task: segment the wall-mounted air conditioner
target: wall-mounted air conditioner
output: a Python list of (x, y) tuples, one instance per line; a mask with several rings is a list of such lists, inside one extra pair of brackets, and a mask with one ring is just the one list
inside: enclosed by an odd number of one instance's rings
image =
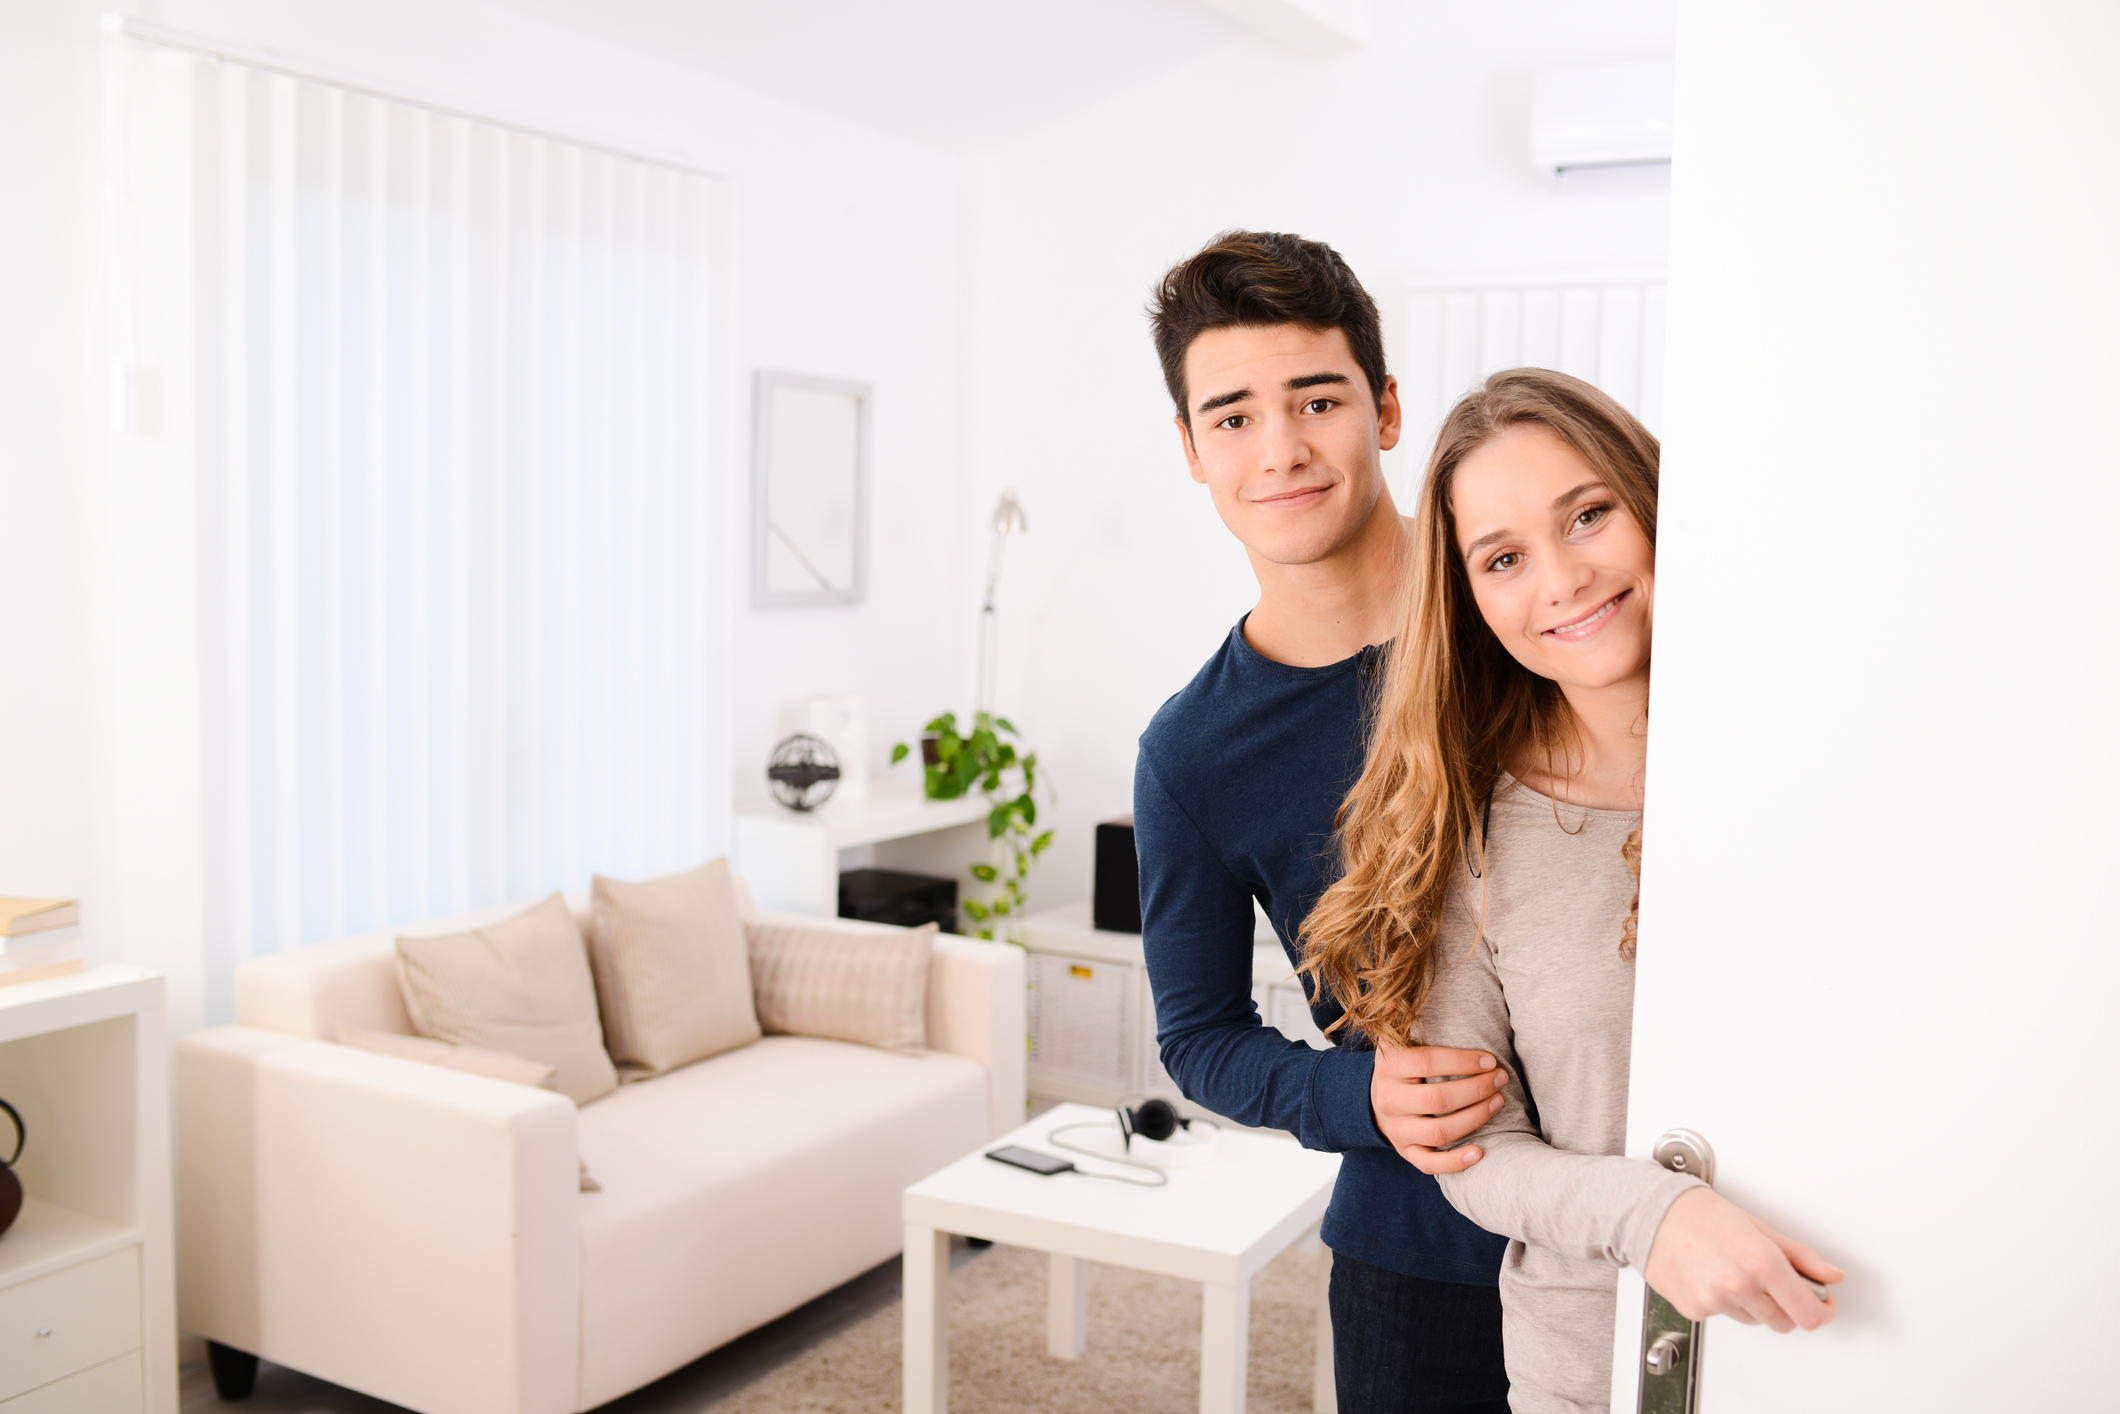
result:
[(1533, 161), (1540, 171), (1554, 177), (1573, 169), (1667, 163), (1671, 162), (1674, 62), (1663, 60), (1549, 71), (1533, 77), (1531, 107), (1531, 144)]

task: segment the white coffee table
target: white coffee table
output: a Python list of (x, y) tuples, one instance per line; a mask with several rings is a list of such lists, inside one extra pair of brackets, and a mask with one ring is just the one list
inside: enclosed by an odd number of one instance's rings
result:
[[(904, 1389), (906, 1414), (946, 1414), (948, 1399), (946, 1289), (952, 1232), (1051, 1253), (1048, 1346), (1056, 1357), (1077, 1358), (1083, 1350), (1087, 1307), (1084, 1263), (1095, 1261), (1199, 1281), (1203, 1284), (1201, 1414), (1242, 1414), (1245, 1405), (1251, 1277), (1289, 1245), (1319, 1226), (1340, 1165), (1339, 1156), (1308, 1151), (1286, 1137), (1238, 1131), (1220, 1133), (1211, 1163), (1172, 1169), (1167, 1187), (1136, 1186), (1066, 1174), (1045, 1177), (984, 1158), (989, 1150), (1015, 1144), (1110, 1173), (1118, 1169), (1049, 1144), (1046, 1135), (1062, 1124), (1102, 1121), (1117, 1128), (1111, 1111), (1067, 1103), (909, 1187), (904, 1194)], [(1331, 1409), (1332, 1372), (1329, 1322), (1321, 1310), (1318, 1332), (1318, 1409)], [(1066, 1137), (1088, 1147), (1099, 1136), (1077, 1132)]]

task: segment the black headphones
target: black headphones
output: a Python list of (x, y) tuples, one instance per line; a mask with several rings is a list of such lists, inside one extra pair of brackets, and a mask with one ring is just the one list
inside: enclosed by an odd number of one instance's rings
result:
[[(1137, 1135), (1147, 1140), (1167, 1141), (1180, 1129), (1190, 1130), (1195, 1121), (1181, 1117), (1166, 1099), (1128, 1095), (1114, 1108), (1126, 1152), (1131, 1153), (1131, 1139)], [(1168, 1182), (1168, 1175), (1158, 1166), (1128, 1157), (1124, 1158), (1073, 1144), (1060, 1136), (1072, 1130), (1101, 1129), (1101, 1121), (1061, 1125), (1047, 1136), (1047, 1143), (1111, 1163), (1149, 1171), (1153, 1179), (1129, 1178), (1122, 1174), (1107, 1174), (1076, 1168), (1071, 1170), (1086, 1176), (1130, 1183), (1140, 1186), (1160, 1187)], [(1208, 1129), (1219, 1131), (1219, 1125), (1203, 1120)], [(1141, 1100), (1137, 1108), (1128, 1108), (1129, 1100)]]
[(1190, 1129), (1192, 1120), (1180, 1117), (1169, 1102), (1160, 1098), (1147, 1098), (1136, 1108), (1128, 1108), (1125, 1099), (1115, 1108), (1126, 1149), (1130, 1152), (1131, 1139), (1137, 1135), (1149, 1141), (1166, 1141), (1180, 1129)]

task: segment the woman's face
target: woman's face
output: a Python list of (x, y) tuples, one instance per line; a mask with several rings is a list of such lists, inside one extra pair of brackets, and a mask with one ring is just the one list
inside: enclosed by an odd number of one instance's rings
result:
[(1459, 464), (1450, 490), (1459, 548), (1477, 605), (1486, 623), (1516, 660), (1529, 670), (1568, 688), (1595, 690), (1645, 678), (1649, 666), (1654, 575), (1654, 549), (1624, 506), (1586, 461), (1554, 433), (1537, 424), (1521, 424), (1498, 431)]

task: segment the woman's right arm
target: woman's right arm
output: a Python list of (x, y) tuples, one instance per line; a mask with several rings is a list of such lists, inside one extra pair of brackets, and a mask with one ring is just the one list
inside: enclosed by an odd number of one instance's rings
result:
[[(1504, 994), (1486, 946), (1458, 941), (1442, 956), (1421, 1028), (1428, 1037), (1493, 1053), (1518, 1080), (1501, 1091), (1502, 1108), (1462, 1149), (1479, 1149), (1480, 1158), (1465, 1164), (1459, 1150), (1397, 1145), (1409, 1162), (1435, 1175), (1447, 1200), (1470, 1220), (1492, 1231), (1547, 1249), (1632, 1267), (1691, 1320), (1719, 1314), (1781, 1330), (1821, 1326), (1834, 1315), (1831, 1300), (1821, 1301), (1797, 1274), (1827, 1283), (1843, 1275), (1804, 1246), (1774, 1232), (1690, 1176), (1671, 1173), (1650, 1160), (1562, 1151), (1547, 1144), (1530, 1116)], [(1378, 1073), (1388, 1073), (1395, 1064), (1391, 1051), (1379, 1051)]]
[[(1487, 945), (1448, 928), (1438, 941), (1433, 983), (1420, 1023), (1424, 1038), (1494, 1054), (1516, 1081), (1500, 1090), (1501, 1107), (1487, 1124), (1459, 1147), (1426, 1150), (1400, 1144), (1402, 1156), (1436, 1177), (1445, 1197), (1467, 1218), (1490, 1231), (1570, 1255), (1644, 1268), (1660, 1221), (1676, 1199), (1700, 1180), (1668, 1171), (1649, 1161), (1562, 1151), (1548, 1145), (1533, 1118), (1503, 988)], [(1379, 1047), (1378, 1073), (1395, 1071), (1402, 1053)], [(1467, 1163), (1461, 1155), (1475, 1149), (1480, 1157)]]

